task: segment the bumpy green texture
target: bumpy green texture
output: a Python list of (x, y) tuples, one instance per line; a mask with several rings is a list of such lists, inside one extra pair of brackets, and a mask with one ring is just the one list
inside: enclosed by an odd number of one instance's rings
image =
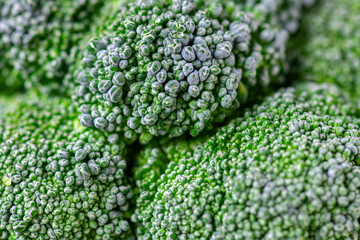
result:
[(89, 29), (85, 32), (83, 34), (81, 39), (76, 46), (73, 47), (71, 54), (71, 64), (69, 64), (69, 68), (62, 81), (66, 92), (66, 96), (71, 98), (71, 97), (76, 91), (76, 80), (79, 73), (85, 68), (82, 62), (83, 54), (87, 50), (89, 40), (94, 36), (96, 36), (103, 32), (110, 27), (107, 23), (111, 22), (116, 14), (118, 14), (122, 7), (127, 4), (127, 1), (119, 0), (108, 0), (103, 3), (101, 10), (99, 8), (97, 15), (93, 17), (92, 23)]
[(246, 101), (255, 88), (258, 93), (263, 89), (267, 89), (271, 83), (282, 82), (287, 68), (286, 59), (286, 51), (289, 32), (296, 30), (302, 6), (310, 1), (295, 0), (291, 1), (274, 0), (270, 1), (224, 1), (214, 0), (210, 1), (196, 0), (183, 1), (177, 0), (172, 1), (156, 0), (147, 1), (139, 0), (123, 8), (110, 24), (110, 28), (98, 37), (91, 40), (83, 58), (85, 70), (80, 72), (77, 80), (79, 86), (73, 100), (80, 104), (81, 124), (86, 127), (92, 127), (109, 132), (123, 132), (126, 138), (133, 140), (140, 136), (140, 141), (147, 142), (154, 136), (166, 135), (172, 137), (177, 137), (189, 131), (191, 135), (196, 136), (205, 129), (211, 129), (214, 122), (222, 122), (233, 110), (238, 108), (242, 101)]
[(158, 186), (161, 183), (160, 178), (168, 167), (170, 161), (175, 164), (184, 158), (192, 156), (192, 152), (200, 145), (201, 145), (208, 136), (199, 136), (192, 139), (187, 139), (184, 137), (176, 139), (176, 141), (166, 142), (167, 140), (156, 142), (151, 143), (136, 156), (135, 163), (133, 170), (134, 181), (133, 185), (137, 187), (134, 188), (134, 194), (136, 201), (136, 207), (131, 221), (136, 222), (136, 230), (138, 237), (142, 236), (146, 230), (137, 219), (137, 217), (154, 200)]
[(0, 64), (0, 77), (1, 91), (7, 92), (24, 87), (46, 92), (53, 91), (63, 93), (67, 90), (62, 83), (64, 76), (68, 70), (69, 65), (73, 63), (75, 52), (76, 54), (77, 45), (84, 37), (93, 24), (95, 18), (104, 4), (104, 1), (98, 0), (87, 0), (61, 1), (49, 0), (45, 1), (39, 0), (6, 0), (0, 3), (0, 51), (1, 55)]
[(14, 107), (16, 107), (18, 103), (18, 99), (21, 99), (22, 95), (18, 94), (18, 95), (15, 94), (10, 96), (4, 95), (6, 96), (0, 96), (0, 119), (6, 117), (6, 115), (7, 111), (8, 111)]
[(49, 101), (42, 99), (18, 104), (17, 108), (7, 114), (4, 121), (0, 123), (0, 230), (3, 235), (10, 234), (13, 239), (99, 239), (129, 239), (130, 224), (126, 219), (130, 217), (128, 211), (128, 201), (132, 196), (132, 192), (126, 180), (124, 171), (127, 164), (124, 159), (125, 145), (116, 135), (107, 136), (91, 129), (85, 129), (78, 124), (76, 111), (67, 100), (56, 99)]
[(299, 69), (301, 76), (308, 80), (313, 80), (319, 82), (330, 82), (335, 83), (352, 93), (355, 96), (360, 96), (360, 31), (359, 27), (360, 17), (360, 2), (356, 0), (334, 0), (330, 1), (321, 1), (319, 5), (305, 17), (303, 26), (304, 30), (302, 34), (306, 38), (301, 38), (301, 42), (305, 43), (302, 52), (303, 57), (300, 62), (301, 66)]
[(136, 156), (134, 168), (132, 170), (136, 187), (135, 191), (137, 203), (137, 207), (135, 211), (136, 214), (140, 214), (142, 207), (146, 206), (149, 202), (153, 200), (157, 189), (160, 177), (165, 171), (170, 161), (177, 162), (186, 157), (191, 157), (192, 151), (196, 149), (196, 147), (202, 144), (209, 136), (201, 136), (192, 139), (188, 139), (184, 137), (176, 139), (176, 141), (167, 142), (169, 139), (160, 139), (160, 141), (156, 141), (151, 143)]
[[(138, 232), (139, 239), (210, 239), (214, 240), (255, 239), (279, 240), (286, 239), (358, 239), (360, 210), (360, 123), (358, 110), (340, 90), (333, 85), (323, 85), (309, 84), (279, 91), (261, 104), (245, 112), (243, 117), (236, 118), (203, 143), (197, 146), (194, 151), (184, 152), (182, 157), (175, 153), (167, 156), (170, 162), (163, 174), (156, 178), (155, 188), (145, 187), (138, 200), (138, 210), (132, 219), (142, 225)], [(157, 156), (156, 150), (147, 150), (140, 155), (146, 157), (151, 165), (154, 158), (148, 155)], [(139, 174), (137, 181), (139, 186), (149, 185), (148, 176), (142, 180)]]

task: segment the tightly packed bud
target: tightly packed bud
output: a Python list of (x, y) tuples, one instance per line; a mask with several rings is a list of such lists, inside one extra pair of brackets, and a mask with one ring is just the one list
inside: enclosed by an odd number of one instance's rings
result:
[(172, 148), (165, 148), (165, 144), (158, 147), (150, 146), (138, 155), (137, 161), (140, 166), (135, 175), (138, 189), (137, 208), (132, 220), (142, 225), (137, 229), (141, 239), (163, 239), (164, 235), (170, 239), (209, 239), (213, 240), (232, 239), (265, 239), (269, 240), (302, 239), (358, 239), (360, 208), (360, 120), (357, 116), (357, 106), (350, 101), (348, 96), (332, 85), (307, 84), (303, 86), (281, 90), (265, 100), (262, 104), (245, 111), (245, 116), (236, 118), (226, 126), (218, 129), (214, 135), (204, 139), (202, 144), (196, 143), (194, 148), (189, 140)]
[(308, 80), (319, 82), (328, 82), (335, 83), (348, 91), (355, 96), (360, 96), (360, 54), (359, 50), (360, 34), (360, 30), (358, 26), (360, 19), (360, 6), (359, 1), (354, 0), (343, 1), (339, 0), (321, 1), (318, 7), (310, 12), (304, 19), (304, 26), (301, 35), (304, 38), (299, 38), (299, 45), (301, 45), (301, 55), (299, 73)]
[(41, 101), (37, 100), (26, 103), (21, 103), (8, 114), (0, 124), (0, 228), (2, 233), (11, 235), (10, 239), (95, 239), (99, 240), (124, 238), (129, 236), (130, 226), (127, 220), (129, 207), (128, 199), (133, 195), (125, 177), (125, 168), (127, 164), (124, 159), (125, 145), (116, 135), (106, 135), (90, 129), (85, 129), (78, 125), (75, 111), (66, 100)]
[[(156, 0), (157, 1), (136, 1), (116, 16), (109, 31), (91, 40), (83, 58), (85, 69), (78, 74), (78, 87), (74, 99), (80, 105), (81, 117), (81, 124), (86, 127), (95, 127), (103, 131), (116, 132), (123, 132), (126, 137), (133, 140), (140, 136), (141, 142), (147, 142), (154, 136), (167, 135), (171, 137), (177, 137), (188, 131), (194, 136), (211, 127), (213, 122), (222, 122), (233, 110), (238, 108), (241, 101), (246, 101), (248, 92), (255, 88), (267, 88), (271, 82), (281, 81), (286, 66), (285, 62), (286, 56), (285, 52), (288, 32), (283, 26), (281, 20), (267, 8), (265, 3), (258, 4), (247, 10), (244, 4), (227, 1), (223, 3), (217, 0), (207, 2), (190, 0), (185, 2)], [(272, 19), (270, 23), (265, 22), (266, 15)], [(256, 16), (260, 13), (264, 14), (262, 18)]]
[(64, 84), (64, 77), (68, 70), (70, 64), (74, 63), (74, 55), (77, 51), (78, 45), (84, 37), (104, 4), (101, 0), (78, 0), (61, 2), (52, 0), (40, 1), (42, 0), (3, 0), (0, 4), (0, 83), (4, 91), (8, 92), (23, 87), (34, 90), (43, 92), (47, 92), (51, 91), (64, 94), (67, 90)]

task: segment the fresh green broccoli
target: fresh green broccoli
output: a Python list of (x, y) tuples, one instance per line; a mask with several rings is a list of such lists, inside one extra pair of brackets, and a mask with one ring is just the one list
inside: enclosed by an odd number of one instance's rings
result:
[(109, 29), (90, 41), (83, 58), (85, 69), (79, 73), (77, 81), (78, 85), (73, 100), (79, 104), (81, 113), (81, 124), (86, 127), (92, 127), (109, 132), (122, 132), (127, 139), (134, 140), (139, 136), (141, 142), (148, 142), (155, 136), (166, 135), (172, 137), (177, 137), (189, 131), (191, 135), (196, 136), (205, 129), (211, 129), (214, 122), (221, 122), (243, 102), (249, 98), (255, 98), (262, 91), (268, 89), (270, 84), (282, 82), (287, 69), (286, 52), (289, 32), (296, 31), (302, 5), (311, 1), (294, 0), (290, 1), (273, 0), (266, 1), (196, 0), (179, 1), (152, 0), (150, 1), (140, 0), (129, 4), (120, 10), (108, 25)]
[(6, 113), (12, 108), (17, 106), (19, 99), (23, 98), (21, 94), (14, 94), (9, 96), (8, 95), (2, 96), (0, 94), (0, 119), (6, 117)]
[(82, 62), (83, 54), (87, 49), (89, 40), (94, 36), (98, 35), (103, 32), (109, 27), (106, 23), (113, 21), (113, 17), (117, 14), (124, 4), (127, 4), (127, 1), (119, 0), (108, 0), (103, 3), (102, 8), (98, 10), (98, 14), (94, 18), (93, 22), (94, 22), (88, 30), (83, 34), (82, 38), (77, 45), (73, 47), (72, 52), (71, 58), (71, 62), (62, 82), (64, 86), (64, 92), (66, 93), (66, 97), (69, 97), (75, 93), (76, 89), (76, 80), (79, 73), (84, 70), (84, 66)]
[[(360, 39), (360, 31), (355, 27), (360, 18), (353, 12), (360, 11), (360, 4), (354, 0), (320, 1), (316, 8), (305, 18), (300, 38), (288, 40), (299, 29), (304, 6), (312, 5), (315, 0), (92, 0), (57, 1), (25, 0), (0, 0), (0, 90), (10, 96), (0, 95), (0, 239), (114, 240), (119, 239), (239, 240), (360, 239), (360, 103), (353, 100), (360, 95), (360, 51), (356, 45)], [(284, 85), (290, 67), (289, 56), (297, 56), (299, 76), (307, 82), (272, 92), (280, 85)], [(27, 95), (14, 95), (13, 90), (27, 89)], [(255, 100), (263, 100), (247, 110), (244, 106)]]
[(24, 240), (29, 239), (102, 239), (130, 239), (129, 208), (129, 200), (132, 196), (132, 191), (125, 177), (125, 168), (127, 164), (125, 158), (126, 151), (124, 142), (116, 135), (107, 135), (98, 131), (83, 128), (78, 122), (77, 113), (68, 100), (58, 99), (46, 100), (40, 99), (19, 103), (17, 107), (8, 113), (0, 125), (0, 231), (3, 236), (10, 235), (10, 239)]
[[(359, 110), (342, 91), (333, 85), (308, 84), (282, 90), (269, 97), (262, 103), (244, 112), (244, 116), (233, 120), (191, 151), (177, 154), (173, 153), (167, 156), (170, 162), (165, 170), (158, 168), (162, 173), (153, 178), (147, 176), (135, 175), (138, 187), (142, 188), (137, 199), (138, 208), (132, 219), (140, 225), (137, 233), (140, 239), (268, 239), (358, 239), (360, 210), (360, 130)], [(154, 159), (148, 155), (157, 155), (156, 149), (147, 149), (139, 155), (139, 162), (149, 160), (142, 166), (151, 165)]]
[[(133, 171), (134, 181), (133, 185), (137, 187), (134, 188), (136, 199), (136, 207), (133, 216), (134, 217), (133, 221), (136, 222), (136, 215), (140, 214), (143, 209), (147, 207), (150, 202), (155, 198), (157, 188), (159, 187), (160, 178), (167, 168), (170, 161), (170, 159), (176, 163), (185, 157), (191, 157), (193, 151), (208, 137), (206, 136), (199, 136), (190, 140), (183, 137), (170, 142), (165, 142), (169, 139), (163, 138), (159, 141), (154, 141), (152, 142), (136, 156), (135, 165), (132, 170)], [(143, 226), (138, 222), (135, 230), (140, 233), (144, 230)]]
[(62, 81), (68, 70), (69, 65), (72, 64), (79, 43), (86, 35), (104, 4), (104, 1), (98, 0), (84, 0), (64, 1), (46, 0), (48, 1), (34, 0), (2, 0), (0, 11), (0, 51), (1, 55), (0, 64), (0, 85), (5, 86), (0, 89), (6, 92), (23, 87), (46, 92), (53, 91), (64, 93), (67, 89), (63, 86)]
[(299, 72), (305, 79), (320, 82), (332, 82), (351, 92), (355, 96), (360, 96), (360, 30), (358, 26), (360, 21), (360, 2), (356, 0), (333, 0), (331, 1), (321, 1), (318, 7), (311, 11), (304, 19), (302, 35), (306, 37), (299, 39), (304, 43), (301, 50), (302, 56), (300, 60), (300, 65)]

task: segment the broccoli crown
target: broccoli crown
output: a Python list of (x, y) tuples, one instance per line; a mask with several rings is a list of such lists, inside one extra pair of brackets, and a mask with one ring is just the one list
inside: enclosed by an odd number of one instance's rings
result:
[(124, 171), (127, 164), (124, 159), (125, 145), (117, 135), (111, 135), (107, 136), (91, 129), (85, 129), (79, 125), (74, 108), (70, 106), (70, 101), (59, 99), (50, 100), (32, 100), (25, 103), (19, 103), (17, 107), (7, 115), (4, 121), (0, 123), (0, 228), (3, 235), (9, 234), (12, 239), (115, 239), (129, 236), (130, 226), (128, 220), (128, 201), (132, 196), (132, 192), (126, 180)]
[[(332, 85), (308, 84), (282, 90), (265, 100), (262, 104), (244, 112), (244, 116), (234, 120), (192, 151), (174, 160), (170, 158), (170, 162), (164, 173), (157, 178), (156, 189), (144, 188), (138, 200), (139, 208), (133, 219), (142, 225), (138, 233), (140, 239), (296, 239), (358, 239), (360, 209), (360, 169), (358, 165), (360, 160), (360, 122), (358, 109), (339, 89)], [(142, 185), (149, 184), (146, 177)], [(141, 184), (141, 178), (137, 180)]]
[[(211, 239), (335, 239), (358, 239), (360, 208), (359, 188), (360, 184), (360, 168), (347, 161), (342, 157), (335, 156), (328, 159), (318, 159), (322, 150), (329, 151), (326, 147), (336, 147), (330, 143), (324, 147), (319, 144), (317, 150), (312, 149), (313, 157), (299, 158), (289, 164), (283, 163), (271, 163), (267, 162), (253, 165), (249, 167), (244, 171), (238, 171), (236, 178), (229, 182), (230, 186), (221, 209), (215, 219), (217, 228)], [(312, 144), (300, 141), (296, 147)], [(290, 159), (291, 155), (286, 152), (286, 158)]]
[(16, 107), (20, 98), (23, 96), (19, 94), (13, 94), (9, 96), (0, 96), (0, 119), (5, 118), (8, 111), (14, 107)]
[[(183, 137), (170, 142), (166, 142), (166, 138), (151, 143), (144, 149), (140, 153), (136, 155), (134, 168), (132, 169), (136, 188), (135, 189), (135, 194), (137, 209), (136, 207), (134, 217), (138, 214), (154, 199), (160, 176), (165, 172), (170, 160), (177, 162), (184, 157), (191, 157), (191, 152), (196, 149), (196, 147), (203, 143), (207, 136), (205, 135), (190, 140)], [(137, 230), (141, 232), (141, 227)]]
[(112, 20), (109, 30), (91, 40), (83, 58), (85, 69), (79, 73), (77, 81), (78, 87), (73, 98), (80, 106), (81, 116), (81, 124), (86, 127), (94, 127), (103, 131), (114, 132), (123, 132), (126, 138), (133, 140), (140, 136), (141, 142), (147, 142), (154, 136), (166, 135), (172, 137), (183, 135), (188, 130), (194, 137), (204, 130), (212, 127), (212, 123), (221, 121), (248, 98), (249, 91), (253, 89), (265, 89), (273, 82), (281, 82), (286, 68), (286, 49), (289, 32), (288, 28), (295, 29), (303, 1), (261, 1), (254, 3), (250, 1), (239, 3), (230, 0), (222, 1), (214, 0), (210, 1), (192, 0), (183, 2), (178, 0), (171, 1), (157, 0), (149, 1), (139, 0), (125, 7)]
[(303, 30), (303, 34), (306, 38), (306, 40), (301, 50), (302, 55), (300, 73), (304, 78), (320, 82), (330, 82), (335, 83), (347, 90), (357, 97), (360, 93), (360, 52), (359, 48), (360, 36), (360, 31), (358, 24), (360, 21), (360, 2), (356, 0), (349, 0), (345, 1), (337, 0), (332, 1), (321, 1), (318, 7), (309, 12), (308, 16), (304, 18)]
[(95, 0), (56, 1), (50, 0), (45, 1), (37, 0), (30, 1), (24, 0), (4, 0), (1, 6), (0, 13), (0, 50), (1, 54), (0, 66), (4, 67), (0, 73), (0, 82), (5, 85), (4, 90), (16, 89), (23, 86), (42, 91), (55, 91), (65, 92), (65, 87), (59, 87), (64, 76), (73, 60), (76, 46), (80, 41), (93, 23), (94, 18), (102, 7), (104, 1)]

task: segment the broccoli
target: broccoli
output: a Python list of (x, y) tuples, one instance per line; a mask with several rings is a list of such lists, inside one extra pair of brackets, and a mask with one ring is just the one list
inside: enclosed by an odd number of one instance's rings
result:
[(62, 80), (63, 88), (63, 92), (66, 97), (70, 98), (76, 91), (76, 80), (79, 72), (83, 71), (84, 67), (83, 62), (82, 64), (83, 53), (86, 49), (89, 41), (93, 36), (98, 34), (104, 31), (109, 27), (106, 23), (112, 22), (113, 18), (127, 1), (119, 0), (108, 0), (103, 3), (102, 8), (98, 10), (98, 14), (95, 16), (93, 22), (96, 24), (92, 24), (88, 30), (84, 33), (79, 43), (72, 48), (71, 57), (71, 61), (68, 65), (67, 72)]
[[(133, 221), (136, 222), (136, 215), (141, 214), (141, 211), (154, 199), (159, 182), (158, 180), (168, 166), (170, 160), (178, 162), (182, 158), (187, 157), (191, 157), (191, 152), (207, 138), (207, 134), (196, 138), (190, 139), (183, 137), (180, 138), (175, 141), (167, 142), (168, 138), (161, 138), (160, 141), (153, 141), (143, 149), (140, 153), (136, 155), (135, 161), (135, 165), (132, 170), (134, 176), (132, 180), (135, 187), (134, 192), (136, 200), (136, 207), (133, 216), (134, 217)], [(141, 232), (144, 230), (142, 225), (137, 221), (136, 228), (136, 232)]]
[(319, 82), (330, 82), (335, 83), (352, 93), (355, 97), (360, 95), (360, 50), (359, 46), (360, 38), (360, 30), (358, 26), (360, 19), (360, 2), (356, 0), (348, 0), (344, 1), (338, 0), (321, 1), (318, 7), (311, 11), (304, 19), (302, 34), (305, 38), (300, 38), (304, 43), (301, 49), (302, 58), (300, 60), (300, 66), (299, 71), (301, 76), (307, 80), (311, 80)]
[[(182, 153), (184, 148), (167, 156), (169, 163), (166, 169), (155, 166), (152, 171), (162, 171), (153, 178), (147, 176), (135, 175), (137, 183), (141, 190), (137, 198), (137, 210), (132, 219), (140, 225), (137, 232), (139, 239), (277, 239), (358, 239), (360, 210), (360, 113), (356, 105), (352, 103), (347, 95), (334, 85), (320, 85), (310, 83), (281, 90), (266, 99), (263, 103), (245, 111), (242, 117), (238, 117), (220, 129), (192, 151)], [(140, 154), (138, 161), (142, 166), (151, 165), (154, 159), (147, 154), (156, 156), (158, 149), (151, 146)]]
[[(135, 165), (132, 170), (134, 175), (135, 185), (137, 186), (136, 190), (138, 194), (145, 193), (143, 194), (149, 193), (153, 194), (155, 192), (150, 192), (156, 189), (156, 184), (158, 179), (168, 166), (170, 160), (178, 162), (182, 158), (184, 158), (184, 156), (191, 157), (191, 152), (196, 149), (197, 146), (201, 145), (208, 136), (204, 135), (190, 140), (184, 137), (180, 138), (175, 141), (167, 142), (168, 138), (162, 138), (147, 145), (140, 153), (136, 155), (135, 160)], [(146, 198), (138, 199), (147, 201), (150, 196)]]
[(6, 113), (11, 109), (14, 107), (16, 107), (19, 101), (22, 97), (22, 95), (20, 94), (14, 94), (10, 96), (1, 96), (0, 94), (0, 122), (1, 120), (1, 119), (6, 117)]
[(0, 51), (1, 55), (0, 64), (0, 84), (4, 86), (0, 89), (6, 92), (19, 89), (25, 85), (26, 88), (48, 93), (52, 92), (65, 93), (67, 90), (62, 83), (64, 77), (68, 70), (69, 65), (73, 63), (74, 55), (79, 51), (77, 46), (84, 37), (98, 15), (105, 1), (97, 0), (87, 0), (59, 1), (49, 0), (45, 1), (37, 0), (3, 0), (0, 6)]
[(102, 239), (130, 239), (129, 208), (129, 201), (132, 197), (132, 191), (125, 176), (125, 169), (127, 165), (125, 145), (118, 135), (107, 135), (91, 129), (85, 129), (79, 125), (75, 108), (71, 106), (71, 100), (53, 98), (52, 100), (42, 99), (29, 100), (19, 102), (16, 108), (9, 112), (0, 124), (0, 231), (3, 236), (9, 235), (10, 239)]
[(280, 83), (284, 81), (284, 75), (288, 68), (286, 58), (287, 41), (289, 33), (296, 31), (303, 4), (313, 2), (300, 0), (284, 1), (246, 1), (216, 0), (206, 1), (200, 0), (174, 1), (155, 0), (149, 1), (139, 0), (122, 7), (109, 24), (109, 28), (90, 41), (83, 57), (84, 70), (79, 73), (77, 80), (78, 87), (72, 99), (80, 106), (82, 126), (93, 127), (105, 132), (122, 132), (131, 142), (139, 137), (141, 142), (149, 142), (153, 136), (161, 136), (178, 137), (189, 131), (195, 137), (205, 129), (211, 129), (213, 124), (222, 121), (249, 98), (256, 98), (261, 90), (267, 90), (272, 83)]
[[(61, 239), (107, 240), (124, 239), (235, 240), (360, 239), (360, 103), (357, 98), (360, 93), (358, 40), (360, 36), (355, 24), (360, 18), (352, 13), (360, 9), (360, 4), (354, 0), (322, 2), (305, 18), (300, 38), (291, 37), (300, 27), (304, 7), (314, 4), (314, 0), (79, 0), (72, 1), (0, 0), (0, 177), (0, 239)], [(300, 80), (291, 87), (274, 90), (288, 83), (292, 56), (297, 57)], [(27, 91), (26, 95), (17, 95), (13, 93), (19, 89)]]

